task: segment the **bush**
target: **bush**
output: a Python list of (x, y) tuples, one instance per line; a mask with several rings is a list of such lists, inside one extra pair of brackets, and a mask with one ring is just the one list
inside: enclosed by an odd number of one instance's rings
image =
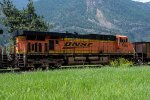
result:
[(128, 60), (124, 58), (119, 58), (117, 59), (116, 59), (112, 61), (110, 61), (110, 66), (113, 67), (129, 67), (133, 66), (133, 62)]

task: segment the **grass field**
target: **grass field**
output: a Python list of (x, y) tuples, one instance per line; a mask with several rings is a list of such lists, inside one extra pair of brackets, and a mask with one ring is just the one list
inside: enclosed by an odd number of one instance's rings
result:
[(150, 97), (150, 67), (146, 66), (148, 67), (144, 67), (122, 68), (113, 68), (107, 67), (103, 68), (99, 68), (73, 69), (58, 70), (50, 71), (45, 71), (21, 73), (4, 74), (0, 74), (0, 100), (54, 100), (148, 100)]

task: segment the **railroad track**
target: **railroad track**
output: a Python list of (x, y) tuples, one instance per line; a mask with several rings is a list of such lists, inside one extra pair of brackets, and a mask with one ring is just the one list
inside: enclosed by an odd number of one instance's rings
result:
[(88, 67), (91, 68), (100, 67), (104, 66), (99, 64), (97, 65), (75, 65), (65, 66), (61, 66), (62, 70), (64, 68), (84, 68)]
[(9, 68), (7, 69), (0, 69), (0, 73), (10, 73), (18, 72), (22, 71), (18, 68)]
[[(55, 70), (62, 69), (75, 68), (100, 68), (104, 65), (72, 65), (68, 66), (61, 66), (61, 68), (51, 68), (48, 70)], [(18, 68), (3, 68), (5, 69), (0, 69), (0, 73), (15, 73), (28, 72), (27, 70), (21, 70)], [(35, 69), (37, 70), (32, 70), (33, 72), (38, 70), (42, 70), (40, 69)], [(31, 72), (30, 70), (29, 72)]]

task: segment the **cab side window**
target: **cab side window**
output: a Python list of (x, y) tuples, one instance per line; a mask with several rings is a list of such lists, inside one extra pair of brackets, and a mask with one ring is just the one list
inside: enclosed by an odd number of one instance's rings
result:
[(120, 42), (124, 43), (129, 41), (128, 40), (127, 38), (124, 39), (120, 38)]

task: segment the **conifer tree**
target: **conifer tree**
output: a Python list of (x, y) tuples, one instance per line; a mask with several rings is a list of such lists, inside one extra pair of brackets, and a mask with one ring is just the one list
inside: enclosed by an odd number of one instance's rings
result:
[(12, 1), (8, 0), (3, 0), (2, 4), (1, 2), (0, 4), (2, 8), (4, 15), (6, 16), (3, 22), (5, 23), (3, 24), (9, 28), (9, 32), (12, 32), (16, 30), (25, 30), (40, 31), (48, 31), (48, 24), (45, 23), (43, 19), (43, 17), (39, 16), (35, 13), (35, 9), (33, 5), (33, 1), (31, 0), (29, 0), (29, 3), (28, 3), (26, 8), (22, 10), (18, 10), (13, 4)]

